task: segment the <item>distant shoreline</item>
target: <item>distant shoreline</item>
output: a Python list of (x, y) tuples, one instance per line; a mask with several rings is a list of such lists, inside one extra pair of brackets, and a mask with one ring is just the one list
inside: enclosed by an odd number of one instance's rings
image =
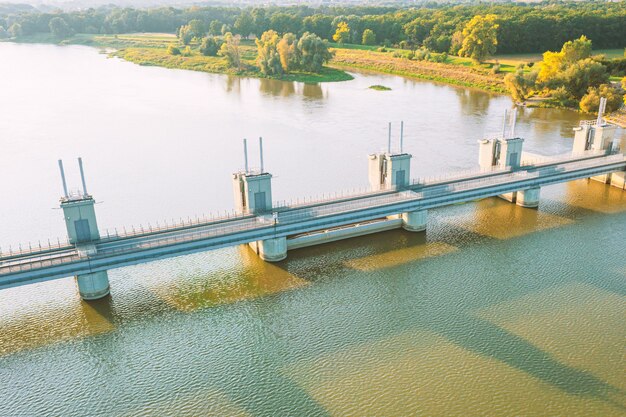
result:
[[(192, 53), (188, 56), (167, 54), (168, 45), (179, 45), (176, 35), (164, 33), (138, 33), (134, 34), (107, 35), (79, 34), (68, 39), (59, 41), (48, 34), (33, 35), (4, 41), (19, 43), (37, 43), (61, 45), (81, 45), (97, 47), (107, 50), (107, 54), (139, 65), (188, 70), (245, 77), (308, 83), (316, 83), (348, 81), (354, 79), (347, 71), (368, 71), (436, 82), (510, 96), (504, 85), (504, 75), (515, 68), (517, 62), (509, 57), (500, 64), (500, 72), (494, 73), (488, 69), (494, 65), (493, 61), (480, 65), (474, 65), (469, 59), (452, 56), (448, 57), (445, 63), (411, 60), (406, 58), (407, 51), (401, 49), (330, 44), (335, 57), (318, 73), (295, 72), (278, 76), (265, 76), (256, 66), (256, 46), (252, 40), (241, 41), (242, 70), (230, 69), (223, 57), (204, 56), (197, 51), (198, 44), (191, 44)], [(559, 107), (552, 100), (540, 98), (530, 98), (525, 102), (516, 104), (530, 107)]]

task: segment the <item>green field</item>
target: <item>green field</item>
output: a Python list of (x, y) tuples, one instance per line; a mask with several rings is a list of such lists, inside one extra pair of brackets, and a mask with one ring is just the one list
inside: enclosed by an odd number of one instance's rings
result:
[[(519, 63), (538, 62), (542, 60), (542, 53), (530, 53), (528, 54), (507, 54), (495, 55), (490, 61), (498, 60), (501, 64), (503, 63), (513, 65), (518, 65)], [(609, 59), (620, 58), (625, 58), (624, 49), (601, 49), (599, 50), (593, 50), (593, 55), (605, 55), (605, 57)]]

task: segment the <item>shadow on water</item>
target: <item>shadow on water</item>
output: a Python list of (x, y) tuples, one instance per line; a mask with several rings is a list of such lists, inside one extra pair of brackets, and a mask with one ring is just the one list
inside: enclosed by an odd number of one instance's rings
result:
[[(368, 311), (355, 316), (353, 332), (328, 333), (322, 342), (316, 341), (301, 342), (299, 346), (315, 346), (314, 350), (307, 353), (314, 357), (319, 357), (411, 330), (428, 330), (444, 337), (466, 350), (489, 359), (494, 359), (550, 385), (568, 394), (601, 400), (625, 412), (626, 392), (585, 371), (565, 364), (523, 338), (487, 321), (473, 316), (471, 311), (498, 302), (515, 299), (554, 286), (556, 282), (550, 279), (525, 287), (506, 281), (497, 285), (506, 288), (506, 294), (497, 294), (496, 300), (476, 296), (468, 301), (463, 299), (463, 291), (475, 295), (486, 283), (476, 283), (483, 272), (484, 262), (472, 262), (471, 257), (482, 259), (503, 243), (498, 239), (448, 223), (443, 215), (431, 225), (435, 232), (414, 234), (398, 230), (377, 234), (376, 239), (366, 236), (292, 252), (287, 260), (277, 265), (286, 270), (298, 271), (303, 279), (320, 280), (341, 271), (345, 274), (350, 269), (343, 260), (357, 256), (384, 256), (402, 247), (416, 251), (439, 239), (464, 250), (443, 255), (457, 257), (446, 264), (466, 265), (462, 270), (438, 270), (440, 275), (452, 278), (430, 283), (429, 272), (434, 271), (428, 260), (417, 263), (385, 265), (382, 261), (376, 272), (383, 272), (382, 277), (357, 277), (379, 287), (379, 292), (392, 291), (397, 298), (392, 308), (385, 305), (387, 298), (368, 298)], [(576, 253), (561, 254), (562, 249), (550, 255), (561, 259), (572, 271), (564, 274), (569, 282), (583, 282), (595, 287), (598, 283), (598, 277), (577, 274), (574, 261)], [(520, 248), (529, 245), (538, 236), (528, 235), (521, 236), (513, 235), (506, 243), (513, 251), (502, 247), (499, 257), (511, 256), (511, 262), (515, 262)], [(617, 272), (610, 276), (603, 274), (601, 288), (616, 294), (624, 294), (623, 279)], [(558, 211), (565, 210), (578, 220), (582, 218), (601, 218), (607, 216), (580, 206), (573, 208), (565, 204), (557, 204)], [(355, 277), (345, 277), (345, 282), (334, 282), (338, 293), (348, 293)], [(304, 258), (316, 263), (318, 258), (328, 261), (304, 272), (300, 266)], [(414, 294), (417, 286), (422, 286), (431, 294), (416, 294), (417, 300), (401, 299), (408, 294)], [(577, 234), (576, 223), (567, 223), (564, 233), (574, 239)], [(384, 334), (369, 335), (366, 329), (378, 325), (385, 328)], [(468, 283), (464, 290), (447, 286), (451, 281)], [(526, 276), (540, 276), (542, 265), (536, 265)], [(332, 323), (336, 320), (330, 316), (319, 318), (320, 322)], [(510, 278), (522, 280), (526, 277), (517, 273)], [(528, 216), (535, 217), (537, 212), (526, 209)], [(459, 294), (458, 305), (449, 299)], [(389, 320), (398, 313), (398, 309), (405, 311), (399, 317)], [(534, 235), (549, 233), (541, 230), (534, 230)], [(450, 212), (463, 209), (455, 206)], [(405, 318), (404, 314), (420, 319)]]
[[(446, 322), (445, 327), (438, 324), (442, 322), (438, 319), (429, 322), (428, 318), (424, 319), (423, 324), (429, 329), (447, 338), (465, 349), (485, 357), (495, 359), (524, 372), (569, 394), (573, 395), (593, 397), (607, 402), (617, 408), (626, 411), (626, 392), (615, 387), (603, 381), (589, 373), (566, 365), (557, 361), (548, 354), (522, 338), (486, 321), (461, 314), (450, 317)], [(614, 401), (614, 396), (620, 396), (621, 402)]]
[[(305, 359), (321, 357), (407, 332), (426, 330), (441, 336), (469, 352), (498, 361), (571, 395), (599, 399), (625, 411), (623, 399), (626, 393), (586, 371), (566, 365), (525, 339), (473, 314), (476, 310), (521, 297), (566, 282), (585, 282), (624, 294), (622, 273), (607, 274), (605, 270), (584, 275), (578, 272), (575, 260), (585, 248), (553, 246), (553, 242), (575, 241), (581, 218), (586, 218), (585, 224), (611, 216), (623, 216), (623, 200), (599, 188), (583, 184), (570, 189), (576, 198), (568, 197), (567, 203), (547, 199), (543, 205), (555, 216), (566, 216), (573, 222), (560, 224), (558, 231), (540, 229), (537, 211), (522, 209), (496, 199), (433, 211), (427, 234), (395, 230), (290, 252), (287, 260), (274, 264), (262, 262), (247, 245), (236, 249), (241, 264), (233, 270), (202, 273), (174, 286), (167, 282), (163, 285), (139, 284), (154, 297), (133, 297), (131, 311), (141, 310), (145, 300), (152, 304), (155, 300), (179, 310), (178, 317), (185, 317), (195, 310), (201, 316), (210, 311), (201, 308), (222, 305), (210, 313), (242, 320), (240, 309), (253, 309), (252, 323), (247, 326), (244, 341), (231, 334), (219, 340), (220, 344), (249, 343), (232, 350), (223, 347), (224, 360), (232, 364), (228, 371), (211, 376), (212, 382), (235, 403), (255, 415), (293, 415), (307, 409), (307, 415), (329, 415), (328, 411), (294, 380), (283, 373), (285, 367)], [(85, 327), (98, 329), (87, 334), (93, 336), (113, 330), (111, 323), (121, 322), (115, 296), (79, 306), (84, 312), (75, 316), (85, 320)], [(541, 264), (527, 266), (524, 274), (511, 268), (522, 259), (545, 256), (547, 246), (551, 257), (562, 262), (559, 278), (543, 277)], [(467, 224), (504, 221), (531, 228), (531, 233), (506, 235), (504, 239)], [(589, 198), (608, 208), (604, 213), (586, 208)], [(602, 221), (597, 233), (604, 233), (615, 225)], [(302, 288), (288, 297), (281, 296), (285, 289)], [(489, 213), (486, 220), (474, 217), (481, 212)], [(543, 235), (540, 246), (533, 247), (538, 235)], [(612, 256), (620, 248), (611, 248), (605, 256)], [(579, 187), (585, 188), (586, 196), (581, 198)], [(596, 189), (606, 197), (597, 200)], [(242, 301), (238, 308), (225, 306)], [(149, 315), (163, 316), (163, 309)], [(247, 328), (260, 325), (262, 331)], [(257, 339), (269, 336), (271, 342)]]

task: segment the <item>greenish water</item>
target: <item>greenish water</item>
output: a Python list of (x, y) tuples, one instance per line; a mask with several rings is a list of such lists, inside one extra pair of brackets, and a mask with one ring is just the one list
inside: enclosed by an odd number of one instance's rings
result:
[[(71, 278), (0, 291), (0, 416), (64, 415), (123, 416), (199, 415), (304, 416), (327, 415), (512, 415), (617, 416), (626, 414), (626, 252), (626, 193), (594, 182), (578, 181), (543, 189), (539, 210), (523, 209), (495, 198), (429, 212), (428, 232), (415, 234), (399, 230), (290, 252), (287, 260), (277, 264), (262, 263), (247, 247), (230, 248), (110, 271), (111, 297), (97, 302), (81, 302)], [(0, 52), (17, 64), (0, 67), (0, 87), (13, 97), (1, 110), (14, 122), (1, 121), (3, 152), (0, 177), (13, 179), (1, 182), (4, 214), (0, 217), (1, 245), (63, 230), (54, 207), (59, 186), (53, 169), (57, 155), (82, 155), (86, 161), (90, 191), (104, 200), (97, 210), (104, 226), (134, 223), (144, 213), (144, 220), (190, 214), (197, 210), (230, 207), (229, 172), (238, 167), (240, 137), (252, 130), (268, 130), (268, 165), (277, 171), (276, 193), (285, 197), (358, 186), (366, 182), (365, 154), (385, 145), (386, 107), (393, 106), (413, 129), (407, 140), (417, 174), (468, 168), (477, 164), (476, 138), (499, 129), (498, 115), (511, 103), (504, 97), (390, 77), (359, 75), (349, 83), (316, 87), (144, 68), (105, 58), (86, 48), (0, 44)], [(576, 113), (528, 110), (521, 115), (520, 129), (529, 150), (548, 154), (568, 151)], [(17, 74), (30, 75), (28, 61), (36, 52), (47, 57), (55, 77), (68, 79), (46, 89), (37, 77), (25, 81)], [(81, 63), (99, 74), (101, 85), (78, 74), (64, 74)], [(383, 93), (366, 89), (371, 84), (389, 85), (393, 90)], [(114, 102), (125, 108), (135, 119), (110, 106)], [(329, 170), (309, 170), (325, 160)], [(85, 88), (69, 91), (72, 81)], [(22, 112), (30, 107), (30, 125)], [(232, 114), (238, 108), (259, 110)], [(67, 92), (55, 97), (54, 88)], [(58, 106), (39, 105), (57, 100)]]

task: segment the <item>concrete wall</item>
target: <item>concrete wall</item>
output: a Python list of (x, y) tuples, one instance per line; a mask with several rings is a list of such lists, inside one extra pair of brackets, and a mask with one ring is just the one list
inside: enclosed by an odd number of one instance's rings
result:
[[(387, 155), (387, 166), (386, 183), (388, 187), (404, 187), (409, 185), (411, 177), (410, 172), (410, 166), (411, 154), (399, 154), (397, 155)], [(398, 173), (403, 171), (404, 173), (400, 176), (403, 178), (399, 184), (398, 181)]]
[(96, 219), (95, 210), (94, 206), (96, 202), (91, 198), (84, 198), (86, 199), (65, 201), (60, 204), (63, 211), (65, 222), (69, 240), (71, 244), (79, 243), (78, 234), (76, 228), (76, 222), (82, 220), (86, 220), (89, 227), (89, 239), (84, 241), (92, 241), (100, 239), (100, 236)]
[(523, 143), (524, 139), (520, 138), (511, 138), (502, 140), (501, 141), (500, 166), (505, 167), (511, 167), (515, 168), (520, 166), (522, 151)]
[(582, 153), (591, 148), (591, 143), (587, 147), (587, 144), (589, 137), (593, 132), (591, 125), (584, 125), (574, 128), (574, 141), (572, 153), (574, 154), (578, 154)]
[[(410, 166), (411, 155), (406, 153), (393, 155), (387, 154), (373, 154), (368, 156), (368, 179), (371, 190), (385, 189), (395, 187), (404, 187), (410, 184), (411, 177)], [(399, 178), (401, 183), (397, 183)], [(400, 176), (397, 175), (400, 171)]]
[[(255, 175), (242, 173), (237, 173), (233, 175), (233, 189), (235, 208), (238, 213), (260, 213), (272, 210), (272, 198), (271, 181), (272, 175), (268, 173), (256, 174)], [(258, 193), (264, 193), (261, 202), (261, 206), (257, 206), (257, 194), (262, 195)]]
[(593, 143), (591, 149), (600, 151), (601, 150), (608, 150), (612, 143), (615, 132), (617, 128), (615, 125), (608, 125), (595, 126), (595, 131), (593, 135)]
[(369, 187), (373, 190), (380, 190), (383, 186), (383, 174), (382, 167), (384, 156), (384, 154), (372, 154), (368, 156), (368, 177)]
[(495, 140), (486, 139), (478, 141), (479, 145), (479, 165), (481, 169), (490, 169), (493, 165), (495, 146)]

